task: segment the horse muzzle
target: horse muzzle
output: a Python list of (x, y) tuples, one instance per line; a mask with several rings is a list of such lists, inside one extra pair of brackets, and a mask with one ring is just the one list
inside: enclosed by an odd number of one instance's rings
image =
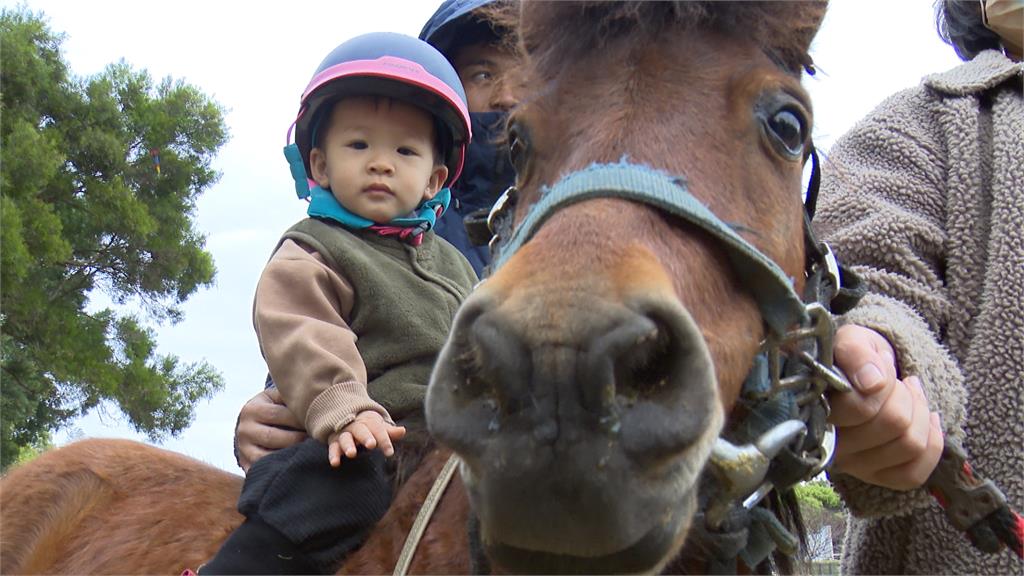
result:
[(683, 539), (696, 505), (696, 482), (723, 423), (712, 361), (698, 327), (677, 301), (659, 295), (625, 299), (572, 295), (572, 291), (552, 291), (509, 297), (502, 289), (489, 289), (489, 280), (464, 304), (436, 366), (427, 397), (427, 420), (433, 435), (456, 452), (462, 461), (460, 470), (481, 525), (481, 536), (491, 558), (513, 572), (635, 572), (652, 570), (671, 557)]

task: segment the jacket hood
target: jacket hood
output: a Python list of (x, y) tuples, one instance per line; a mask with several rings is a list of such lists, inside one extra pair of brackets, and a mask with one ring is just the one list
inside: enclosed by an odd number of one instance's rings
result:
[[(490, 4), (496, 0), (445, 0), (422, 28), (418, 38), (429, 43), (450, 59), (453, 55), (452, 51), (460, 46), (482, 40), (489, 36), (496, 36), (489, 24), (472, 17), (471, 13), (481, 7)], [(471, 26), (480, 30), (471, 30), (466, 27)]]

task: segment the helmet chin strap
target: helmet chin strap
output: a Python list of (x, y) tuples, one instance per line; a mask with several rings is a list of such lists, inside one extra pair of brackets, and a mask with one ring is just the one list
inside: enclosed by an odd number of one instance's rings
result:
[(294, 182), (296, 195), (300, 199), (307, 199), (310, 197), (312, 188), (316, 186), (316, 182), (308, 178), (300, 151), (297, 145), (293, 143), (285, 146), (283, 150), (286, 159), (289, 165), (290, 172)]
[(451, 198), (450, 189), (442, 188), (434, 197), (421, 203), (412, 214), (395, 218), (386, 223), (378, 223), (354, 213), (338, 202), (331, 191), (314, 184), (307, 192), (309, 199), (307, 214), (311, 217), (333, 221), (351, 230), (372, 230), (383, 236), (395, 236), (400, 240), (415, 246), (422, 242), (423, 234), (433, 228), (436, 222), (448, 207)]

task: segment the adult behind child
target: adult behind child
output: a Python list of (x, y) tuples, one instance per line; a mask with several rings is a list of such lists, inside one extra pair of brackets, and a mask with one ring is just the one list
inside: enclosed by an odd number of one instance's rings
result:
[(1007, 0), (967, 1), (940, 0), (937, 4), (940, 33), (966, 63), (950, 71), (926, 77), (920, 86), (892, 96), (836, 143), (827, 162), (816, 224), (842, 261), (865, 278), (872, 291), (844, 320), (847, 324), (837, 333), (836, 362), (853, 377), (855, 392), (832, 397), (832, 419), (838, 427), (838, 446), (831, 477), (852, 514), (843, 557), (843, 574), (1023, 573), (1024, 565), (1009, 552), (993, 555), (978, 552), (952, 527), (935, 501), (920, 487), (938, 463), (944, 435), (963, 444), (975, 469), (1003, 489), (1012, 508), (1024, 508), (1024, 234), (1024, 106), (1021, 55), (1024, 2)]
[(248, 472), (237, 507), (246, 519), (202, 570), (203, 574), (312, 573), (330, 572), (364, 537), (390, 504), (391, 480), (383, 459), (394, 452), (392, 443), (406, 435), (401, 423), (421, 421), (423, 400), (433, 362), (446, 339), (455, 312), (477, 280), (466, 258), (431, 230), (449, 203), (449, 190), (443, 186), (458, 179), (470, 133), (468, 111), (459, 77), (443, 55), (422, 41), (397, 34), (380, 33), (361, 36), (343, 43), (324, 59), (305, 92), (295, 124), (295, 144), (285, 148), (299, 196), (309, 198), (308, 218), (287, 230), (261, 276), (254, 301), (254, 325), (269, 371), (290, 411), (311, 437), (259, 460)]
[[(452, 244), (467, 258), (479, 276), (491, 260), (486, 244), (479, 246), (470, 241), (464, 223), (466, 217), (488, 211), (500, 194), (514, 182), (514, 173), (504, 146), (499, 142), (509, 110), (515, 105), (521, 84), (517, 71), (518, 58), (510, 44), (508, 30), (494, 28), (480, 12), (502, 4), (511, 4), (503, 0), (445, 0), (424, 26), (419, 38), (432, 45), (448, 58), (458, 73), (465, 89), (474, 139), (467, 147), (462, 176), (452, 187), (452, 203), (435, 224), (435, 232)], [(262, 456), (301, 441), (306, 437), (303, 424), (295, 419), (268, 376), (267, 387), (242, 406), (236, 427), (235, 445), (236, 459), (244, 471)]]
[(453, 206), (437, 223), (437, 232), (462, 252), (481, 276), (491, 260), (488, 246), (474, 244), (466, 230), (465, 221), (469, 218), (484, 218), (499, 196), (514, 183), (515, 176), (503, 138), (508, 113), (517, 102), (522, 85), (518, 56), (511, 42), (513, 35), (507, 30), (494, 27), (481, 12), (515, 5), (511, 2), (490, 0), (446, 0), (424, 26), (419, 37), (432, 45), (446, 56), (458, 72), (466, 91), (474, 138), (467, 150), (466, 166), (459, 182), (452, 188)]

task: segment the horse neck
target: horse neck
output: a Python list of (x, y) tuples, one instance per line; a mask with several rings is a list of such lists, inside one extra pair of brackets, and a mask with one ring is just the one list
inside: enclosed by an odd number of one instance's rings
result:
[[(372, 531), (363, 546), (351, 555), (339, 569), (338, 574), (380, 574), (392, 572), (417, 515), (429, 491), (451, 454), (449, 450), (437, 448), (427, 453), (407, 481), (398, 488), (389, 510)], [(462, 483), (458, 478), (453, 478), (432, 517), (420, 542), (410, 567), (409, 573), (465, 574), (470, 572), (470, 557), (466, 533), (469, 505)]]

